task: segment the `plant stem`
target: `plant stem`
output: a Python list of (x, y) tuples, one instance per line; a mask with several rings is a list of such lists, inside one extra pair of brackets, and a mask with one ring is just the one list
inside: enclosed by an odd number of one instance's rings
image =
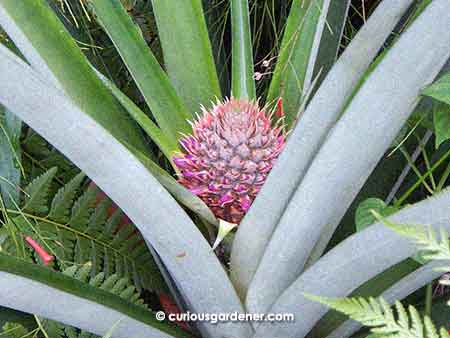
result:
[(425, 308), (425, 315), (429, 317), (431, 317), (432, 308), (433, 294), (433, 287), (432, 283), (431, 283), (427, 285), (426, 289)]

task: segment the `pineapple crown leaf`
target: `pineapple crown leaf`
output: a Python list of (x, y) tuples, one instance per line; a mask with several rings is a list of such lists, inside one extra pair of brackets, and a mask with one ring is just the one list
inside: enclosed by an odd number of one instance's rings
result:
[(349, 298), (341, 298), (335, 299), (305, 294), (308, 299), (318, 302), (346, 315), (352, 319), (370, 328), (372, 332), (378, 336), (384, 337), (407, 338), (450, 338), (448, 332), (442, 327), (439, 332), (428, 316), (422, 318), (418, 311), (412, 305), (406, 309), (398, 300), (395, 304), (394, 309), (382, 298), (370, 298), (366, 299), (361, 297)]

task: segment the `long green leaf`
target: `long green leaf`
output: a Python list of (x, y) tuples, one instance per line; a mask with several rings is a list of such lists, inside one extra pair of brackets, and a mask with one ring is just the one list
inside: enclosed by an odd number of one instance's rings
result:
[[(140, 158), (142, 163), (146, 165), (147, 168), (164, 187), (182, 204), (199, 215), (205, 220), (212, 224), (218, 224), (217, 220), (211, 211), (202, 200), (180, 184), (165, 171), (145, 155), (136, 149), (132, 149), (135, 154)], [(175, 153), (179, 151), (179, 146), (166, 136), (140, 108), (109, 80), (97, 71), (98, 75), (111, 90), (117, 98), (127, 110), (130, 114), (149, 136), (159, 147), (170, 161)]]
[(250, 29), (250, 24), (248, 2), (247, 0), (231, 0), (231, 13), (232, 35), (232, 95), (237, 98), (241, 98), (254, 99), (256, 96), (254, 77), (254, 71), (252, 45)]
[(303, 89), (311, 52), (317, 27), (324, 0), (293, 0), (285, 31), (276, 67), (271, 82), (267, 99), (268, 103), (275, 102), (278, 97), (282, 97), (285, 110), (287, 123), (290, 125), (295, 119), (300, 106), (301, 98), (305, 96)]
[[(198, 313), (207, 313), (213, 309), (217, 312), (224, 313), (243, 312), (243, 307), (222, 266), (201, 233), (182, 209), (133, 154), (91, 118), (80, 110), (56, 89), (47, 85), (37, 73), (6, 49), (0, 45), (0, 79), (4, 85), (0, 86), (0, 102), (19, 116), (22, 120), (39, 133), (64, 154), (84, 172), (126, 213), (159, 255), (192, 310)], [(248, 323), (202, 323), (198, 325), (206, 337), (215, 337), (226, 336), (247, 337), (252, 333)]]
[[(144, 154), (133, 148), (134, 153), (138, 156), (146, 167), (165, 188), (181, 203), (193, 211), (212, 224), (218, 224), (217, 220), (211, 211), (202, 200), (176, 181), (176, 180)], [(165, 135), (142, 110), (110, 81), (100, 73), (97, 73), (130, 114), (149, 136), (160, 148), (170, 161), (174, 153), (179, 151), (179, 146)]]
[[(118, 296), (77, 280), (34, 264), (23, 261), (11, 256), (0, 254), (0, 278), (1, 290), (0, 305), (38, 315), (89, 331), (101, 335), (105, 334), (120, 318), (120, 324), (116, 327), (115, 332), (118, 336), (135, 337), (174, 338), (172, 337), (187, 338), (191, 336), (187, 333), (167, 323), (158, 321), (152, 313), (136, 305), (131, 304)], [(95, 312), (96, 316), (91, 315)]]
[(130, 115), (141, 127), (146, 133), (158, 146), (167, 158), (168, 160), (172, 160), (174, 153), (180, 150), (176, 141), (165, 134), (162, 131), (144, 112), (111, 81), (99, 72), (97, 71), (98, 75), (105, 84), (112, 92), (113, 94), (127, 111)]
[[(338, 118), (347, 100), (352, 93), (359, 80), (401, 17), (414, 0), (403, 0), (393, 3), (389, 0), (385, 0), (378, 7), (350, 44), (331, 70), (303, 114), (301, 120), (291, 134), (288, 142), (283, 152), (278, 159), (266, 182), (243, 221), (240, 225), (233, 243), (233, 248), (231, 258), (231, 276), (235, 285), (240, 293), (244, 295), (252, 279), (269, 240), (289, 201), (305, 174), (312, 160), (332, 127)], [(258, 236), (254, 236), (257, 230)]]
[(171, 84), (169, 79), (161, 67), (146, 43), (139, 28), (135, 25), (119, 0), (91, 0), (98, 20), (106, 31), (116, 47), (152, 112), (160, 128), (173, 140), (178, 140), (181, 134), (179, 133), (190, 133), (191, 129), (188, 123), (191, 115)]
[(30, 64), (56, 86), (62, 90), (81, 110), (85, 111), (121, 141), (126, 141), (142, 151), (146, 151), (142, 136), (136, 125), (129, 117), (117, 101), (97, 77), (74, 40), (66, 30), (64, 26), (50, 8), (45, 0), (27, 1), (4, 0), (0, 2), (0, 24), (12, 39)]
[(282, 97), (286, 115), (287, 124), (291, 125), (297, 117), (303, 101), (308, 95), (315, 77), (319, 76), (318, 86), (336, 60), (350, 1), (308, 0), (295, 0), (292, 4), (277, 63), (270, 85), (267, 102), (274, 103), (278, 97)]
[(162, 46), (166, 70), (178, 94), (183, 100), (191, 113), (199, 112), (201, 105), (208, 106), (214, 100), (221, 97), (221, 91), (205, 20), (201, 0), (181, 1), (152, 0), (153, 10), (156, 19), (160, 41)]
[(22, 122), (17, 117), (0, 106), (0, 195), (6, 207), (9, 208), (14, 206), (14, 202), (18, 203), (19, 195), (19, 188), (22, 174), (20, 139), (22, 127)]
[(305, 86), (307, 88), (311, 87), (312, 82), (316, 81), (314, 86), (318, 87), (326, 76), (336, 61), (341, 47), (344, 28), (347, 22), (347, 17), (351, 2), (350, 0), (344, 0), (342, 1), (331, 1), (329, 6), (328, 11), (321, 34), (319, 36), (316, 32), (316, 40), (318, 44), (317, 48), (310, 59), (310, 69)]

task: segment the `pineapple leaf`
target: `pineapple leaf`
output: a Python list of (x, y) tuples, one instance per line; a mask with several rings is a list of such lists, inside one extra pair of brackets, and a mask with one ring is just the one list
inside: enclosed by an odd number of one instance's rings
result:
[[(318, 150), (339, 117), (346, 102), (351, 95), (360, 78), (364, 73), (403, 14), (413, 2), (407, 0), (394, 3), (383, 1), (376, 10), (377, 16), (373, 19), (369, 19), (365, 25), (335, 64), (310, 102), (302, 117), (302, 123), (298, 124), (289, 137), (289, 141), (270, 174), (263, 188), (244, 219), (240, 225), (235, 238), (231, 258), (231, 277), (240, 294), (245, 295), (273, 233), (288, 205), (290, 200), (297, 189)], [(258, 224), (258, 238), (254, 237), (254, 224)], [(303, 156), (295, 156), (300, 148)], [(326, 233), (324, 243), (330, 235)], [(330, 233), (334, 229), (330, 225)], [(337, 158), (334, 153), (331, 158)]]
[[(43, 75), (44, 79), (63, 91), (77, 107), (92, 117), (120, 141), (130, 144), (144, 152), (148, 151), (141, 133), (134, 121), (130, 120), (126, 112), (100, 80), (91, 68), (85, 56), (69, 33), (45, 0), (39, 0), (28, 2), (18, 2), (14, 0), (6, 0), (1, 2), (0, 24), (16, 44), (32, 67)], [(45, 27), (45, 29), (36, 29), (36, 27)]]
[[(14, 257), (0, 254), (0, 282), (3, 292), (0, 301), (0, 305), (12, 306), (18, 310), (35, 313), (39, 322), (44, 329), (51, 330), (56, 336), (50, 334), (51, 338), (58, 337), (62, 329), (62, 325), (40, 320), (40, 316), (44, 313), (49, 320), (61, 319), (61, 307), (70, 310), (70, 316), (64, 316), (65, 324), (79, 326), (84, 330), (99, 334), (105, 334), (121, 318), (123, 324), (116, 328), (117, 336), (126, 336), (130, 338), (146, 337), (159, 338), (185, 338), (190, 336), (172, 324), (159, 322), (155, 319), (154, 314), (140, 305), (136, 305), (111, 293), (110, 289), (104, 290), (82, 282), (72, 277), (32, 264), (23, 261)], [(97, 313), (97, 316), (86, 316), (86, 313)]]
[(51, 183), (57, 171), (57, 167), (54, 167), (49, 170), (40, 176), (35, 179), (24, 189), (25, 195), (25, 202), (23, 210), (27, 212), (34, 212), (40, 215), (48, 213), (48, 195)]
[(145, 132), (158, 146), (167, 158), (168, 160), (172, 160), (172, 157), (175, 152), (179, 151), (179, 147), (177, 143), (174, 139), (169, 137), (165, 134), (162, 131), (137, 105), (108, 79), (97, 71), (98, 75), (131, 116), (141, 127)]
[(98, 20), (113, 42), (129, 70), (152, 112), (160, 128), (173, 140), (178, 140), (181, 132), (188, 133), (192, 130), (187, 121), (193, 116), (191, 115), (171, 84), (168, 77), (164, 72), (143, 38), (140, 30), (137, 28), (119, 0), (90, 0)]
[[(304, 270), (305, 264), (318, 240), (331, 238), (344, 214), (373, 170), (376, 164), (383, 156), (400, 129), (414, 109), (418, 94), (431, 78), (437, 75), (450, 56), (448, 45), (450, 34), (448, 23), (450, 19), (450, 2), (439, 0), (431, 3), (420, 17), (400, 38), (377, 69), (365, 83), (343, 115), (335, 124), (328, 136), (323, 138), (323, 142), (300, 185), (292, 197), (261, 259), (246, 298), (249, 311), (257, 313), (266, 311), (271, 304), (287, 289)], [(417, 44), (418, 37), (429, 37), (430, 21), (438, 32), (431, 35), (437, 39), (426, 46)], [(424, 62), (426, 57), (431, 66), (420, 72), (411, 72), (411, 67), (418, 62)], [(414, 49), (415, 56), (398, 62), (405, 49)], [(368, 128), (377, 142), (365, 142)], [(377, 9), (381, 8), (384, 3), (392, 9), (392, 2), (383, 2)], [(402, 100), (396, 100), (397, 95), (392, 95), (392, 90), (401, 96)], [(289, 149), (290, 140), (279, 160)], [(306, 109), (310, 109), (319, 91)], [(356, 159), (349, 164), (348, 159), (351, 155)], [(307, 110), (302, 116), (302, 125), (306, 118)], [(307, 135), (316, 134), (308, 128)], [(315, 115), (314, 124), (320, 123)], [(270, 287), (265, 286), (269, 277)], [(366, 110), (366, 114), (360, 115), (362, 110)], [(335, 170), (345, 166), (346, 170)], [(282, 162), (278, 161), (273, 170)]]
[[(189, 304), (199, 312), (208, 312), (211, 306), (218, 306), (218, 311), (224, 312), (243, 311), (243, 307), (220, 262), (211, 250), (207, 242), (186, 213), (125, 145), (121, 143), (84, 112), (79, 109), (59, 91), (47, 83), (31, 68), (0, 44), (0, 76), (9, 87), (0, 86), (0, 102), (10, 107), (14, 107), (14, 112), (28, 125), (37, 130), (55, 147), (64, 153), (106, 192), (115, 200), (120, 201), (120, 205), (134, 221), (141, 232), (158, 253)], [(246, 336), (251, 334), (250, 323), (229, 323), (225, 326), (202, 323), (204, 330), (213, 336), (225, 335)], [(188, 259), (175, 258), (184, 252)], [(163, 241), (157, 239), (170, 239), (170, 245)], [(212, 290), (212, 293), (204, 293), (205, 289)], [(117, 164), (118, 157), (122, 163)], [(99, 153), (101, 162), (99, 166)]]
[(270, 86), (267, 101), (272, 105), (278, 97), (282, 97), (288, 125), (293, 124), (298, 114), (303, 101), (307, 98), (308, 91), (312, 90), (313, 78), (319, 75), (322, 80), (336, 59), (350, 2), (346, 0), (340, 1), (318, 0), (294, 0), (292, 4), (280, 50), (280, 54)]
[[(163, 49), (165, 68), (176, 91), (183, 100), (191, 113), (199, 112), (201, 105), (208, 106), (213, 99), (222, 97), (207, 28), (201, 0), (180, 1), (152, 0), (152, 6), (158, 29), (158, 35)], [(195, 62), (185, 62), (188, 60), (195, 60)]]
[(19, 203), (19, 188), (21, 181), (21, 175), (23, 172), (22, 160), (21, 156), (22, 152), (19, 141), (22, 128), (22, 123), (19, 118), (18, 118), (0, 105), (0, 197), (7, 208), (14, 206), (14, 203)]

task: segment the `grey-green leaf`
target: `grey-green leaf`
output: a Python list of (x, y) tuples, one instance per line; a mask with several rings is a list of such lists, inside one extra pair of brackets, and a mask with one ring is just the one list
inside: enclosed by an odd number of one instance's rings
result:
[[(300, 274), (312, 250), (320, 237), (325, 236), (329, 240), (347, 209), (380, 159), (387, 150), (416, 105), (421, 90), (435, 78), (450, 56), (448, 45), (450, 38), (450, 3), (446, 0), (435, 0), (400, 38), (364, 84), (327, 137), (286, 209), (267, 247), (251, 285), (247, 297), (247, 305), (251, 312), (264, 312), (276, 299)], [(420, 62), (422, 66), (412, 73), (410, 69)], [(417, 44), (418, 39), (424, 43)], [(411, 53), (405, 54), (406, 49)]]
[[(328, 297), (346, 297), (363, 283), (396, 264), (413, 255), (418, 249), (410, 240), (394, 232), (381, 223), (377, 223), (351, 236), (324, 256), (298, 278), (282, 295), (270, 309), (270, 313), (294, 313), (295, 317), (302, 319), (293, 323), (286, 323), (270, 327), (266, 324), (260, 324), (254, 338), (270, 338), (278, 336), (289, 338), (303, 338), (317, 322), (327, 311), (326, 307), (310, 301), (304, 297), (305, 293), (322, 295)], [(387, 219), (391, 222), (401, 224), (431, 224), (437, 230), (443, 227), (450, 232), (450, 225), (448, 221), (450, 214), (450, 190), (447, 189), (434, 197), (404, 208)]]
[(0, 105), (0, 196), (3, 200), (5, 207), (10, 208), (19, 203), (19, 189), (22, 173), (21, 167), (22, 153), (20, 145), (20, 139), (22, 127), (22, 123), (19, 118), (6, 110)]
[[(115, 333), (119, 336), (139, 338), (144, 336), (151, 338), (187, 338), (191, 336), (186, 333), (167, 323), (157, 321), (153, 313), (133, 305), (117, 296), (84, 283), (60, 273), (20, 260), (11, 256), (0, 254), (0, 287), (2, 296), (0, 300), (0, 305), (31, 313), (92, 332), (99, 335), (104, 335), (120, 319), (122, 324), (117, 326)], [(97, 316), (91, 316), (94, 312)], [(103, 320), (98, 320), (100, 316)]]
[[(227, 275), (208, 243), (187, 215), (169, 194), (129, 150), (90, 117), (81, 111), (56, 89), (45, 84), (38, 74), (5, 48), (0, 45), (0, 78), (4, 84), (0, 88), (0, 102), (18, 114), (23, 120), (69, 158), (107, 194), (130, 218), (158, 253), (193, 311), (200, 312), (221, 312), (228, 313), (244, 311)], [(215, 324), (202, 323), (198, 326), (207, 335), (214, 337), (225, 335), (233, 335), (239, 337), (248, 337), (252, 331), (248, 323), (230, 323)], [(121, 158), (121, 165), (117, 165), (117, 158)]]
[(124, 110), (110, 92), (102, 83), (91, 68), (83, 53), (45, 0), (21, 1), (5, 0), (0, 2), (0, 24), (23, 54), (30, 65), (48, 81), (53, 85), (63, 90), (65, 95), (71, 99), (79, 108), (87, 113), (121, 141), (126, 141), (142, 151), (147, 151), (142, 135), (136, 124), (129, 118)]
[[(278, 159), (267, 180), (246, 216), (240, 225), (235, 238), (231, 258), (231, 276), (235, 285), (241, 294), (245, 294), (269, 240), (292, 195), (302, 179), (315, 154), (339, 116), (346, 102), (351, 95), (360, 78), (367, 68), (398, 21), (414, 0), (403, 0), (394, 2), (386, 0), (381, 3), (344, 52), (329, 73), (303, 114), (301, 121), (293, 131), (283, 152)], [(259, 235), (255, 239), (256, 228)]]

